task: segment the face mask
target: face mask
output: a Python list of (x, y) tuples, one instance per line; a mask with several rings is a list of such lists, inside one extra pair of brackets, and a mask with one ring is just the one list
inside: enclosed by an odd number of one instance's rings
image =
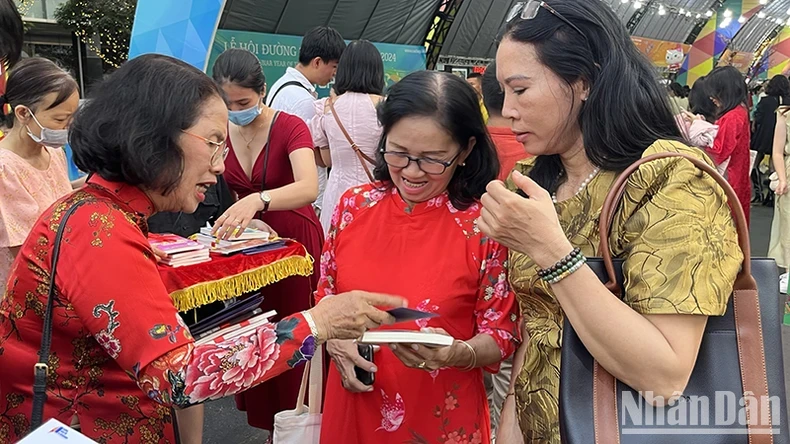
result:
[(31, 111), (31, 115), (36, 124), (41, 128), (41, 136), (39, 137), (35, 136), (30, 130), (29, 126), (27, 126), (27, 133), (32, 140), (41, 145), (52, 148), (60, 148), (64, 146), (68, 143), (68, 129), (55, 130), (43, 127)]
[(258, 104), (257, 104), (252, 107), (244, 110), (238, 111), (229, 111), (229, 120), (233, 123), (239, 126), (245, 126), (250, 124), (256, 118), (261, 114), (261, 110)]

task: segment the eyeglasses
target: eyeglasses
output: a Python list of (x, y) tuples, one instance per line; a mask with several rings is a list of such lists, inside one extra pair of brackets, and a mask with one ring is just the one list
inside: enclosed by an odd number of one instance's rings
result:
[(462, 151), (460, 151), (449, 161), (442, 161), (437, 159), (412, 157), (405, 153), (388, 151), (382, 150), (385, 163), (393, 168), (404, 169), (408, 167), (411, 162), (415, 162), (420, 170), (430, 175), (442, 175), (458, 158)]
[(569, 20), (562, 15), (544, 1), (535, 0), (531, 0), (526, 2), (520, 2), (514, 5), (507, 17), (506, 22), (509, 22), (516, 18), (520, 13), (520, 19), (525, 20), (531, 20), (535, 18), (539, 12), (540, 8), (544, 8), (556, 17), (572, 28), (587, 40), (587, 36), (575, 25)]
[[(184, 134), (197, 138), (203, 141), (213, 148), (212, 154), (210, 159), (211, 161), (211, 165), (215, 165), (219, 163), (224, 161), (227, 157), (229, 153), (229, 147), (227, 147), (227, 139), (220, 142), (215, 142), (211, 140), (201, 136), (182, 130)], [(221, 159), (219, 155), (221, 151)]]

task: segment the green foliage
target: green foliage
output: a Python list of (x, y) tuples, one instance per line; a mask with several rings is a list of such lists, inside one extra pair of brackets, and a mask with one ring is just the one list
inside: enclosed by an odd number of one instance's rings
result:
[[(55, 11), (56, 21), (66, 29), (72, 31), (108, 64), (113, 67), (117, 67), (126, 60), (128, 56), (129, 44), (137, 0), (68, 0)], [(100, 48), (96, 48), (94, 37), (98, 37)]]

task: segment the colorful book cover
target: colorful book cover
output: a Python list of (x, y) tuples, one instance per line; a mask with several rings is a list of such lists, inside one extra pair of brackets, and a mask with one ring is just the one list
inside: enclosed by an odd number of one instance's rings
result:
[(207, 248), (199, 243), (174, 234), (149, 234), (149, 242), (151, 246), (156, 248), (168, 255), (199, 250)]

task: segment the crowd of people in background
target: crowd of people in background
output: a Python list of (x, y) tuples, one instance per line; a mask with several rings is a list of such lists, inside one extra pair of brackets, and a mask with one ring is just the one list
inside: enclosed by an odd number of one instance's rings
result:
[[(272, 431), (274, 413), (293, 408), (303, 377), (298, 367), (324, 342), (330, 361), (327, 377), (321, 442), (560, 443), (559, 374), (564, 319), (568, 320), (599, 365), (635, 390), (669, 396), (689, 382), (707, 318), (724, 314), (742, 259), (728, 205), (742, 205), (748, 220), (751, 203), (775, 202), (776, 208), (770, 253), (783, 268), (790, 264), (790, 135), (790, 80), (776, 75), (755, 103), (739, 70), (721, 66), (689, 86), (661, 85), (618, 17), (603, 2), (570, 0), (519, 3), (507, 19), (494, 63), (464, 79), (447, 72), (417, 71), (385, 90), (381, 53), (365, 39), (346, 43), (336, 30), (322, 25), (304, 35), (297, 64), (269, 85), (257, 56), (243, 49), (230, 49), (218, 56), (210, 76), (174, 58), (147, 54), (124, 63), (79, 107), (80, 91), (71, 76), (48, 60), (33, 57), (18, 62), (22, 29), (12, 0), (0, 0), (0, 59), (10, 68), (6, 89), (0, 94), (0, 339), (0, 444), (29, 433), (33, 368), (49, 289), (51, 246), (66, 209), (80, 202), (70, 219), (54, 290), (58, 296), (52, 348), (59, 361), (50, 365), (45, 416), (58, 419), (103, 442), (172, 442), (177, 431), (184, 443), (201, 443), (206, 401), (232, 395), (252, 426)], [(196, 345), (157, 274), (157, 260), (146, 239), (148, 232), (193, 235), (208, 223), (223, 240), (250, 226), (298, 241), (316, 261), (310, 277), (292, 277), (261, 289), (264, 311), (277, 310), (277, 323), (260, 326), (241, 343)], [(719, 186), (690, 162), (667, 158), (639, 171), (626, 185), (627, 201), (616, 210), (613, 255), (624, 259), (626, 298), (621, 302), (584, 263), (587, 257), (600, 256), (598, 227), (604, 200), (620, 172), (643, 157), (664, 152), (687, 154), (717, 167), (737, 192), (738, 202), (729, 202)], [(376, 350), (373, 363), (363, 357), (356, 341), (363, 331), (394, 322), (381, 308), (406, 306), (441, 315), (397, 326), (454, 337), (446, 347), (393, 344)], [(68, 142), (86, 179), (70, 183), (63, 146)], [(214, 368), (206, 361), (230, 348), (236, 353)], [(165, 341), (150, 334), (154, 324), (174, 333)], [(364, 385), (355, 368), (375, 373), (374, 385)], [(113, 425), (125, 419), (133, 403), (135, 416), (122, 432)], [(319, 99), (316, 87), (332, 83), (331, 96)], [(770, 190), (762, 189), (768, 170), (772, 168)], [(207, 305), (200, 317), (216, 312)]]

